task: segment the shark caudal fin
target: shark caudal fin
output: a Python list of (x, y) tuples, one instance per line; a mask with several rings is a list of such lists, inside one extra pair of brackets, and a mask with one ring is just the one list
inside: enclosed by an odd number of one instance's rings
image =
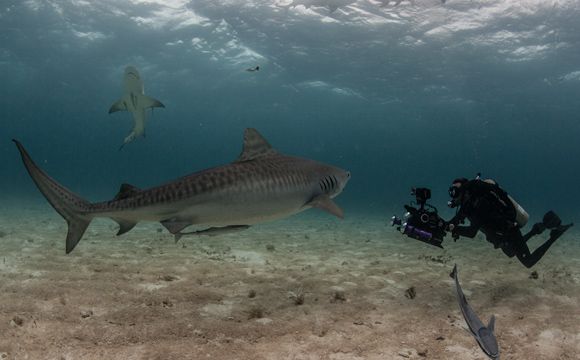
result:
[(78, 243), (86, 230), (92, 219), (92, 215), (89, 214), (91, 204), (58, 183), (50, 177), (34, 163), (25, 149), (19, 141), (13, 140), (18, 148), (25, 166), (31, 177), (41, 192), (56, 211), (67, 221), (68, 227), (68, 231), (66, 241), (66, 254), (70, 253)]

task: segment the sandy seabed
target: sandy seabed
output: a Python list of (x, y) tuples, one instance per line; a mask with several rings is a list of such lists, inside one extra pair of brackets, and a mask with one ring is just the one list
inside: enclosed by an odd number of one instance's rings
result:
[[(116, 224), (107, 220), (95, 220), (73, 253), (64, 255), (65, 222), (45, 203), (0, 208), (0, 360), (9, 359), (384, 359), (487, 359), (466, 329), (456, 301), (453, 283), (449, 273), (457, 262), (462, 286), (471, 304), (485, 323), (493, 313), (497, 316), (496, 331), (503, 359), (580, 359), (580, 238), (573, 230), (560, 239), (536, 267), (529, 270), (480, 239), (445, 240), (446, 251), (400, 236), (381, 217), (350, 214), (344, 222), (312, 210), (286, 220), (255, 226), (243, 232), (213, 237), (184, 237), (178, 244), (159, 224), (143, 223), (126, 235), (115, 237)], [(543, 239), (538, 239), (531, 244), (536, 247)], [(532, 270), (537, 272), (537, 279), (531, 277)]]

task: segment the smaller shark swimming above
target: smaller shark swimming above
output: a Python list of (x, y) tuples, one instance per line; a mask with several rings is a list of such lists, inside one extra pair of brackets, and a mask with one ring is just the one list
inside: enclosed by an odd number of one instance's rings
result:
[[(243, 151), (234, 162), (224, 165), (200, 171), (165, 184), (144, 190), (128, 184), (122, 184), (118, 193), (112, 200), (96, 203), (90, 203), (58, 183), (35, 164), (23, 146), (18, 141), (14, 140), (27, 170), (41, 192), (52, 206), (67, 222), (66, 253), (70, 253), (78, 243), (92, 220), (98, 217), (111, 218), (119, 224), (118, 235), (128, 232), (140, 221), (159, 221), (177, 240), (183, 235), (203, 235), (210, 236), (247, 229), (251, 225), (267, 221), (284, 218), (311, 208), (319, 208), (342, 219), (343, 211), (332, 199), (340, 194), (350, 179), (350, 172), (312, 160), (280, 154), (254, 129), (246, 129), (244, 135)], [(210, 226), (205, 231), (181, 232), (191, 225)]]
[(482, 323), (468, 303), (459, 283), (457, 271), (457, 265), (455, 265), (451, 274), (455, 281), (456, 291), (460, 309), (470, 331), (484, 353), (491, 359), (500, 359), (498, 343), (494, 333), (495, 321), (495, 316), (492, 315), (488, 324), (487, 327)]
[(125, 145), (141, 136), (145, 136), (145, 131), (146, 109), (157, 107), (163, 108), (165, 107), (160, 101), (148, 96), (144, 95), (144, 86), (141, 78), (136, 68), (132, 66), (127, 66), (124, 73), (123, 83), (124, 91), (122, 98), (115, 102), (109, 109), (109, 114), (119, 111), (128, 111), (132, 114), (134, 123), (133, 130), (125, 139), (119, 150), (121, 150)]

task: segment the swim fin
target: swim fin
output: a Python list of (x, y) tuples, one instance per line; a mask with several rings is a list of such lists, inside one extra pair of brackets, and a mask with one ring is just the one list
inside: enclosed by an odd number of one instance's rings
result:
[(561, 220), (560, 218), (554, 211), (550, 210), (544, 216), (542, 221), (545, 227), (549, 229), (554, 229), (560, 226), (561, 224)]
[(560, 225), (557, 227), (551, 230), (550, 234), (550, 238), (551, 240), (555, 240), (557, 239), (563, 234), (571, 227), (573, 226), (573, 223), (571, 223), (567, 225)]

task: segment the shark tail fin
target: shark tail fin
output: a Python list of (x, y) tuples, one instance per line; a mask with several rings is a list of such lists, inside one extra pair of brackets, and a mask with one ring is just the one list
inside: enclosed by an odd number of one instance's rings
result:
[(78, 243), (85, 232), (93, 217), (90, 213), (92, 207), (90, 203), (72, 192), (54, 180), (35, 164), (21, 143), (13, 139), (21, 155), (24, 164), (29, 174), (41, 192), (45, 197), (53, 208), (67, 221), (68, 227), (68, 231), (66, 241), (66, 254), (70, 253)]

